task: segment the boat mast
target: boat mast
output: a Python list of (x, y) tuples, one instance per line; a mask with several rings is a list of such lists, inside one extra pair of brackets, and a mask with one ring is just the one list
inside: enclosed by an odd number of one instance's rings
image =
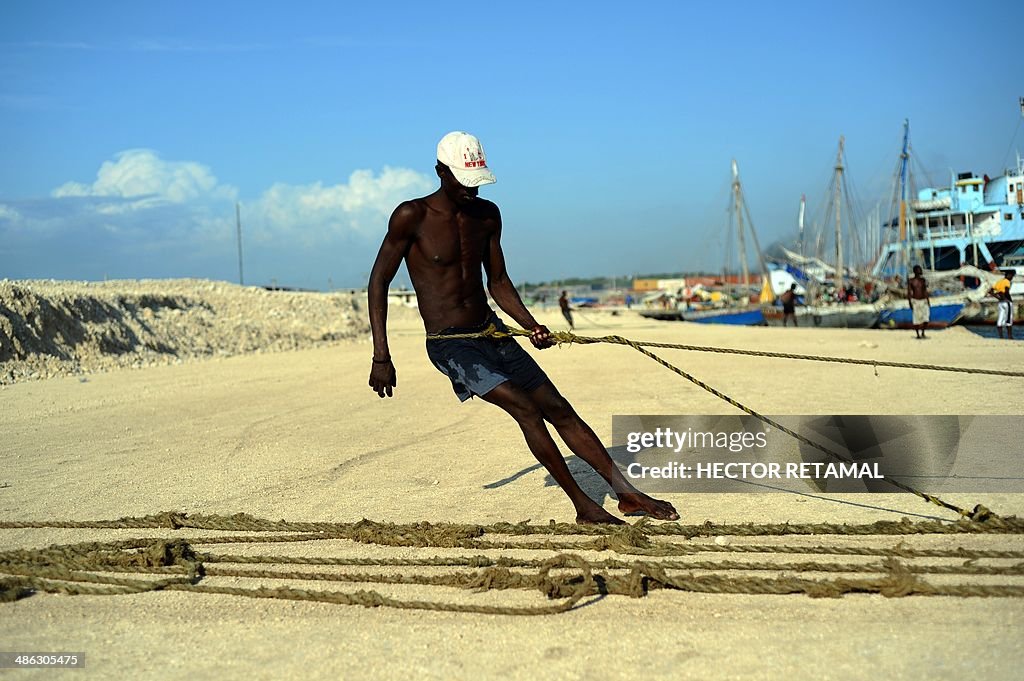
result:
[[(798, 247), (800, 258), (800, 267), (806, 274), (807, 270), (805, 238), (805, 195), (802, 194), (798, 216), (798, 229), (799, 236)], [(812, 277), (808, 277), (805, 286), (805, 299), (810, 300), (815, 299), (817, 295), (816, 280)]]
[(748, 302), (749, 286), (749, 271), (747, 259), (743, 221), (742, 201), (740, 183), (738, 175), (738, 166), (736, 160), (732, 159), (732, 164), (734, 200), (738, 234), (738, 244), (743, 276), (743, 292), (742, 296), (744, 305)]
[(837, 156), (834, 193), (835, 229), (836, 253), (836, 282), (837, 292), (843, 290), (844, 286), (843, 251), (842, 246), (841, 220), (840, 216), (841, 208), (841, 192), (843, 168), (843, 154), (845, 139), (842, 135), (839, 141), (839, 148)]
[(799, 253), (801, 257), (801, 261), (805, 257), (804, 246), (804, 228), (805, 206), (805, 197), (803, 194), (801, 197), (798, 219), (799, 239)]
[(904, 277), (909, 276), (910, 266), (910, 250), (906, 224), (907, 192), (907, 171), (909, 156), (908, 151), (909, 119), (904, 120), (904, 132), (900, 162), (900, 194), (899, 217), (899, 239), (903, 245), (903, 255)]

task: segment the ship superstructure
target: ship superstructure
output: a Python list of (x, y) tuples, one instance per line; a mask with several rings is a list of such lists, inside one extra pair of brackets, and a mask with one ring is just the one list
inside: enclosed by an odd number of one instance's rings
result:
[(901, 204), (900, 219), (889, 226), (894, 232), (872, 270), (876, 278), (897, 275), (906, 278), (908, 270), (916, 263), (929, 270), (953, 270), (965, 263), (986, 270), (1012, 265), (1024, 257), (1024, 164), (1018, 155), (1017, 166), (994, 178), (976, 176), (973, 172), (961, 173), (952, 178), (949, 186), (926, 188), (918, 191), (916, 200)]

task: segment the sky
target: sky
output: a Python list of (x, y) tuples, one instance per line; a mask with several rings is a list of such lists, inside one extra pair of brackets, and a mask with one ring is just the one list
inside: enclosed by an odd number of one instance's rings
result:
[(729, 248), (730, 161), (736, 159), (750, 214), (762, 244), (794, 239), (800, 196), (807, 195), (809, 223), (822, 220), (839, 137), (845, 136), (846, 170), (856, 217), (887, 210), (906, 118), (918, 175), (943, 185), (954, 171), (999, 175), (1024, 147), (1018, 98), (1024, 95), (1019, 49), (1024, 3), (900, 2), (541, 2), (440, 4), (416, 2), (95, 2), (7, 0), (0, 4), (0, 278), (104, 279), (193, 277), (239, 281), (235, 205), (241, 214), (244, 283), (320, 289), (364, 286), (392, 210), (400, 201), (428, 194), (438, 186), (433, 167), (437, 140), (453, 129), (478, 135), (498, 181), (480, 192), (502, 209), (504, 252), (514, 282), (720, 268)]

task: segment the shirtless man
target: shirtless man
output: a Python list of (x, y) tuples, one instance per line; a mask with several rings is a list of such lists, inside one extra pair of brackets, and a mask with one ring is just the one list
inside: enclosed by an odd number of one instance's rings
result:
[[(427, 335), (481, 331), (492, 323), (500, 329), (507, 328), (488, 305), (480, 269), (487, 274), (487, 289), (497, 305), (522, 327), (531, 330), (530, 342), (539, 350), (553, 345), (548, 328), (538, 323), (521, 300), (507, 272), (500, 242), (502, 223), (497, 205), (478, 197), (479, 186), (495, 182), (478, 139), (465, 132), (451, 132), (438, 143), (436, 171), (441, 187), (429, 196), (401, 203), (392, 215), (368, 282), (368, 303), (374, 350), (369, 385), (381, 397), (392, 396), (397, 374), (389, 351), (386, 328), (388, 287), (404, 258), (416, 295)], [(675, 520), (679, 517), (672, 505), (640, 493), (623, 476), (598, 438), (515, 339), (427, 339), (427, 352), (433, 364), (450, 379), (457, 396), (464, 401), (475, 395), (503, 409), (517, 422), (531, 451), (575, 505), (577, 523), (623, 523), (587, 496), (573, 478), (544, 422), (550, 423), (574, 453), (594, 468), (617, 495), (619, 512), (629, 515), (648, 515), (657, 519)]]
[(925, 339), (925, 329), (930, 320), (930, 298), (926, 281), (923, 276), (921, 265), (915, 265), (913, 269), (914, 277), (908, 281), (907, 297), (912, 311), (913, 318), (912, 322), (917, 338)]
[(795, 282), (790, 288), (781, 295), (781, 301), (783, 305), (783, 327), (787, 326), (788, 320), (792, 320), (794, 327), (798, 327), (797, 319), (795, 314), (796, 296), (797, 298)]

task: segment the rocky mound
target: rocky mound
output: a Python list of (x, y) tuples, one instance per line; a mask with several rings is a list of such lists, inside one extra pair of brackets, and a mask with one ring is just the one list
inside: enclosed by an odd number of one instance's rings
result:
[(236, 355), (250, 352), (300, 349), (367, 335), (368, 325), (360, 296), (347, 293), (273, 291), (206, 280), (155, 280), (99, 282), (5, 281), (0, 281), (0, 384), (113, 369), (179, 362), (195, 358)]

